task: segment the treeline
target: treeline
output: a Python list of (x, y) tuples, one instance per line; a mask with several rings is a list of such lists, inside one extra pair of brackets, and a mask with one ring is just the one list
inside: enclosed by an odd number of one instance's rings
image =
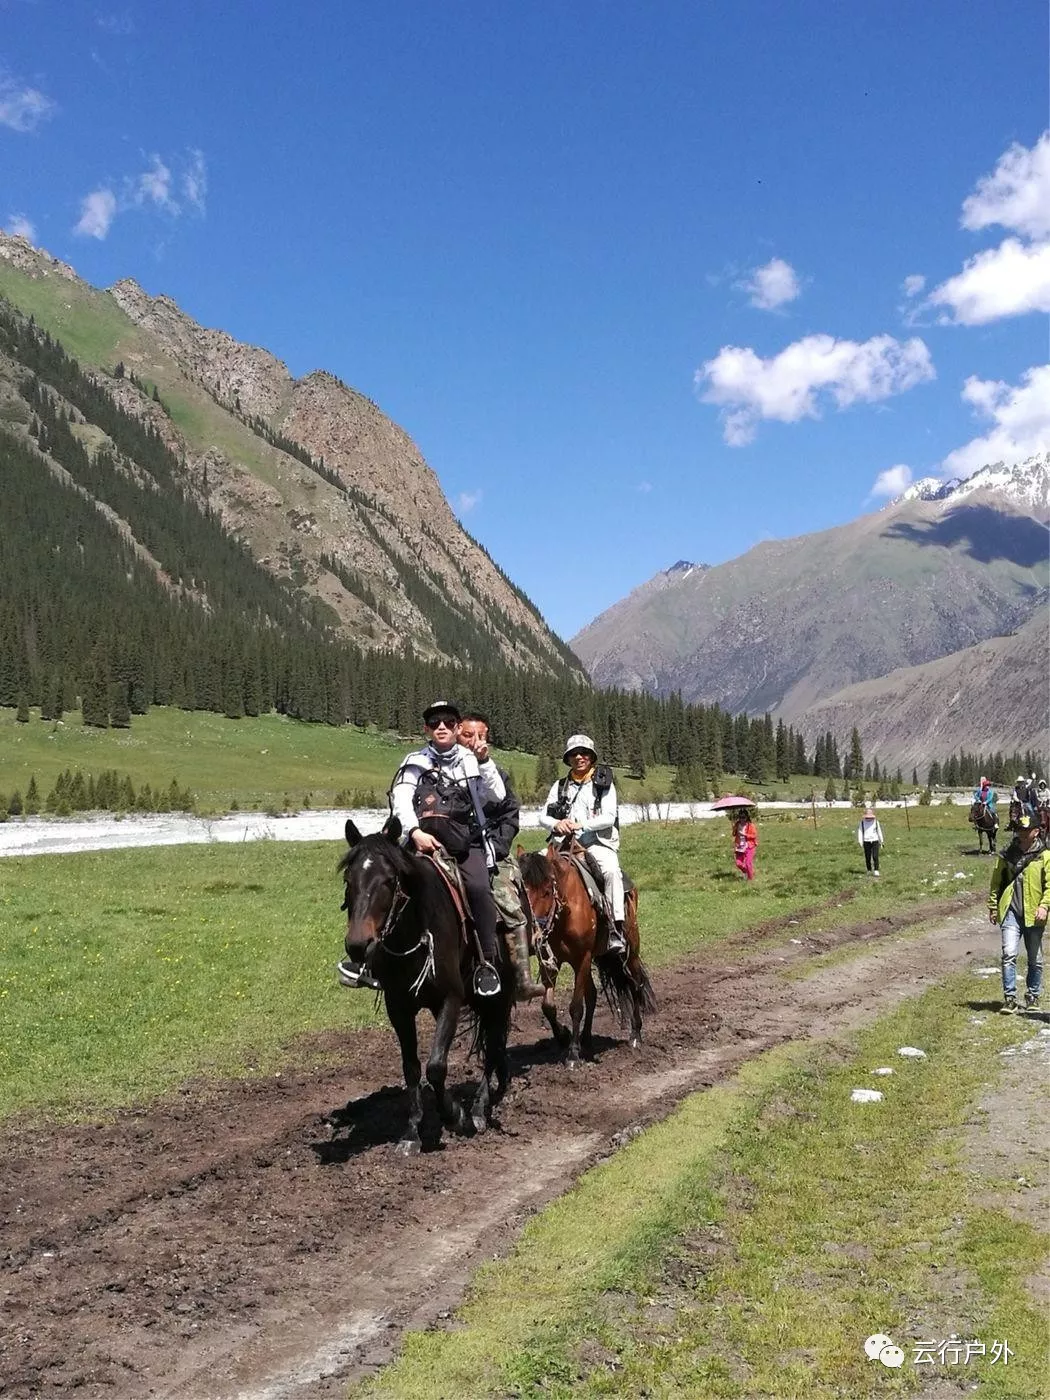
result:
[(34, 816), (44, 812), (60, 816), (67, 816), (79, 811), (148, 812), (191, 812), (196, 804), (194, 794), (173, 779), (167, 786), (145, 783), (136, 789), (129, 775), (106, 769), (97, 776), (77, 769), (62, 772), (46, 796), (41, 798), (35, 774), (31, 776), (24, 795), (18, 788), (9, 796), (0, 793), (0, 822), (10, 816)]
[(953, 753), (945, 762), (933, 761), (928, 772), (928, 786), (950, 788), (962, 786), (977, 786), (981, 777), (987, 777), (993, 785), (1011, 789), (1018, 776), (1047, 776), (1047, 759), (1029, 748), (1023, 754), (1017, 750), (1008, 755), (1000, 751), (986, 755), (963, 752)]

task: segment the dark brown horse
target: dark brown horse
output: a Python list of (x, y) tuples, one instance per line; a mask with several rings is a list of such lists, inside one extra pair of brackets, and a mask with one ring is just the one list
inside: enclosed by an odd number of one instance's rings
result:
[[(340, 863), (347, 915), (346, 950), (356, 963), (366, 963), (381, 985), (387, 1013), (399, 1040), (409, 1103), (409, 1123), (397, 1147), (406, 1156), (421, 1151), (420, 1127), (423, 1111), (416, 1017), (425, 1007), (437, 1021), (426, 1072), (444, 1127), (455, 1132), (484, 1131), (510, 1077), (507, 1047), (514, 982), (501, 939), (498, 954), (501, 989), (496, 996), (481, 996), (474, 990), (475, 948), (463, 935), (461, 919), (448, 885), (432, 859), (408, 853), (399, 846), (400, 822), (391, 817), (380, 834), (362, 836), (350, 820), (344, 829), (349, 849)], [(469, 1009), (475, 1020), (475, 1047), (482, 1060), (482, 1079), (468, 1114), (447, 1088), (447, 1059), (462, 1009)]]
[(989, 844), (989, 853), (994, 855), (996, 851), (996, 845), (999, 822), (996, 812), (986, 802), (974, 801), (970, 809), (968, 820), (977, 832), (979, 841), (979, 852), (983, 853), (983, 838), (987, 835)]
[[(559, 1044), (566, 1048), (566, 1059), (571, 1066), (578, 1064), (582, 1054), (590, 1058), (593, 1052), (592, 1025), (597, 995), (592, 973), (596, 965), (602, 989), (611, 1008), (629, 1028), (631, 1047), (640, 1044), (643, 1013), (655, 1010), (655, 999), (649, 978), (639, 956), (638, 893), (632, 886), (625, 894), (625, 934), (629, 952), (626, 961), (618, 954), (606, 952), (607, 931), (591, 901), (582, 877), (572, 859), (551, 843), (544, 852), (526, 853), (520, 845), (516, 852), (533, 918), (549, 951), (549, 957), (540, 956), (540, 972), (546, 990), (541, 1007)], [(574, 982), (570, 1005), (571, 1031), (558, 1021), (555, 991), (558, 970), (567, 962), (573, 970)]]

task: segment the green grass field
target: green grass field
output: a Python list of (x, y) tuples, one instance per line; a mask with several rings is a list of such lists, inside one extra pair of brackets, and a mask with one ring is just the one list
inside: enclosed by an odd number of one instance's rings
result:
[[(961, 1147), (967, 1118), (985, 1086), (1003, 1071), (999, 1051), (1032, 1040), (1037, 1027), (988, 1016), (975, 1025), (968, 1008), (973, 981), (961, 976), (902, 1006), (855, 1039), (848, 1051), (787, 1046), (746, 1065), (732, 1081), (687, 1099), (671, 1117), (642, 1134), (529, 1223), (512, 1255), (482, 1268), (452, 1328), (409, 1334), (398, 1361), (350, 1393), (371, 1400), (435, 1400), (450, 1395), (568, 1400), (572, 1397), (722, 1397), (726, 1400), (822, 1400), (913, 1393), (930, 1382), (939, 1396), (966, 1382), (995, 1400), (1037, 1400), (1048, 1393), (1047, 1330), (1024, 1282), (1050, 1255), (1050, 1235), (1002, 1214), (996, 1206), (1013, 1184), (984, 1181), (976, 1192)], [(946, 1339), (952, 1332), (966, 1339), (1008, 1340), (1013, 1361), (996, 1367), (989, 1355), (938, 1376), (915, 1367), (909, 1338)], [(878, 1108), (850, 1104), (851, 1086), (868, 1082), (872, 1064), (900, 1065)], [(865, 1356), (864, 1339), (880, 1331), (907, 1347), (907, 1367), (890, 1371)], [(895, 1055), (900, 1044), (922, 1044), (928, 1059), (902, 1063)]]
[[(0, 999), (5, 1033), (0, 1042), (0, 1114), (90, 1115), (103, 1107), (148, 1099), (198, 1075), (239, 1075), (271, 1071), (296, 1057), (296, 1038), (309, 1031), (373, 1022), (372, 999), (340, 990), (332, 973), (343, 931), (336, 863), (344, 847), (336, 831), (331, 843), (258, 842), (5, 859), (0, 866)], [(881, 881), (864, 876), (851, 812), (821, 813), (819, 828), (797, 817), (762, 823), (757, 880), (746, 887), (733, 869), (727, 821), (630, 826), (623, 833), (623, 863), (640, 884), (643, 955), (653, 968), (747, 927), (776, 919), (784, 938), (856, 922), (984, 886), (989, 865), (958, 853), (969, 837), (956, 812), (930, 809), (912, 813), (910, 834), (899, 811), (883, 815), (887, 844)], [(539, 832), (529, 832), (525, 844), (539, 846)]]

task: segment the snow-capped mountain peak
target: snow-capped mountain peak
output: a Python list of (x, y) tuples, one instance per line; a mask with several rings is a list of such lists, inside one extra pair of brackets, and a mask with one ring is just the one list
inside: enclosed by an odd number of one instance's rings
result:
[(936, 501), (959, 501), (979, 491), (991, 490), (1038, 516), (1045, 517), (1050, 507), (1050, 450), (1010, 464), (999, 462), (984, 466), (967, 478), (944, 480), (934, 477), (925, 477), (913, 483), (890, 504), (894, 505), (911, 500)]

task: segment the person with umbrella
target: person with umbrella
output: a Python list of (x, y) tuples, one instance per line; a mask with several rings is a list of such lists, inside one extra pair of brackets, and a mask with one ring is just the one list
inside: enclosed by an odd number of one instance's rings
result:
[(754, 879), (754, 859), (758, 841), (757, 831), (753, 818), (754, 806), (746, 797), (727, 796), (713, 804), (712, 810), (725, 811), (731, 822), (735, 862), (738, 869), (749, 882)]

